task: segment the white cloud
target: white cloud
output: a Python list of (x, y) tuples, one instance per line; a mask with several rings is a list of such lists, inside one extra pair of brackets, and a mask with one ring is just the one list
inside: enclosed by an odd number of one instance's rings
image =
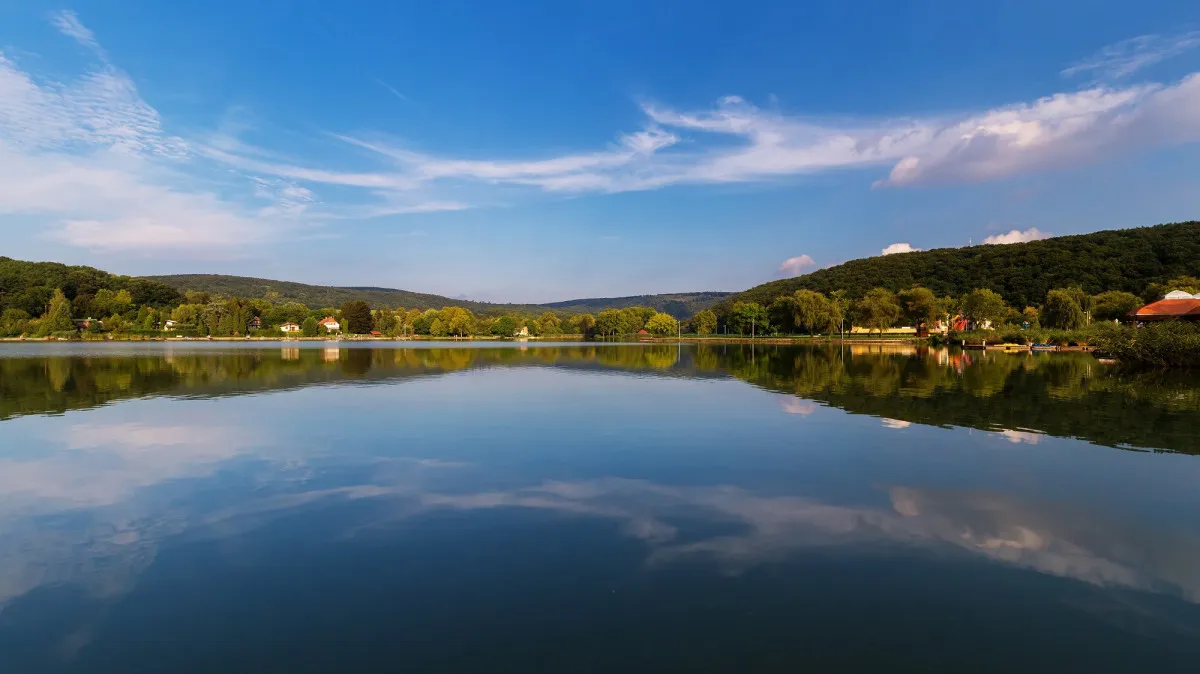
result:
[[(553, 192), (613, 192), (656, 189), (671, 185), (760, 181), (839, 169), (891, 167), (889, 174), (876, 185), (892, 187), (941, 182), (981, 181), (1098, 159), (1108, 154), (1151, 146), (1179, 144), (1200, 140), (1200, 73), (1173, 84), (1152, 84), (1123, 88), (1094, 87), (964, 115), (895, 120), (883, 119), (833, 123), (763, 111), (737, 96), (726, 96), (710, 110), (683, 112), (652, 104), (642, 105), (648, 121), (642, 130), (621, 136), (603, 150), (532, 159), (480, 159), (446, 158), (389, 143), (339, 135), (344, 141), (377, 154), (392, 166), (375, 172), (333, 172), (287, 165), (275, 167), (283, 175), (297, 179), (411, 190), (438, 181), (462, 181), (529, 186)], [(246, 167), (249, 157), (225, 157)], [(267, 167), (249, 164), (254, 171)]]
[(73, 11), (64, 10), (51, 15), (51, 23), (63, 34), (73, 38), (81, 44), (94, 50), (98, 53), (103, 53), (91, 30), (84, 26)]
[[(95, 35), (70, 11), (52, 16), (53, 25), (91, 51), (98, 64), (69, 83), (37, 78), (0, 52), (0, 214), (33, 214), (48, 218), (48, 235), (71, 244), (107, 250), (233, 248), (277, 238), (292, 230), (329, 221), (461, 210), (480, 203), (511, 203), (510, 195), (532, 192), (603, 193), (658, 189), (673, 185), (760, 182), (835, 170), (862, 169), (888, 172), (876, 185), (891, 187), (991, 179), (1098, 160), (1121, 152), (1200, 141), (1200, 72), (1174, 82), (1121, 87), (1095, 86), (974, 112), (907, 118), (820, 119), (763, 110), (739, 96), (724, 96), (708, 109), (682, 110), (655, 103), (643, 103), (644, 122), (596, 147), (543, 156), (455, 157), (417, 149), (376, 134), (330, 134), (346, 156), (316, 162), (254, 147), (229, 134), (189, 139), (167, 131), (159, 111), (143, 100), (131, 78), (111, 63)], [(1113, 47), (1068, 69), (1071, 74), (1105, 71), (1123, 75), (1190, 48), (1200, 36), (1194, 32), (1167, 38), (1144, 36)], [(795, 275), (813, 263), (803, 254), (782, 263), (780, 272)], [(338, 203), (325, 203), (317, 192), (325, 185), (337, 186)], [(506, 188), (503, 199), (486, 197), (497, 185)]]
[[(413, 186), (386, 176), (374, 183), (330, 171), (289, 169), (259, 154), (243, 160), (246, 172), (233, 174), (205, 143), (192, 142), (166, 131), (160, 113), (142, 98), (131, 77), (111, 63), (94, 35), (73, 12), (59, 12), (50, 19), (60, 31), (89, 49), (96, 60), (95, 66), (70, 82), (37, 77), (0, 51), (0, 216), (16, 214), (44, 217), (43, 236), (71, 245), (101, 251), (170, 251), (176, 255), (189, 252), (234, 251), (336, 218), (422, 213), (466, 208), (458, 201), (396, 197), (398, 191)], [(358, 204), (317, 210), (323, 205), (309, 184), (335, 181), (340, 177), (352, 184), (374, 187)], [(218, 139), (214, 145), (241, 151), (246, 146)]]
[[(39, 81), (0, 52), (0, 214), (35, 214), (51, 218), (46, 236), (77, 246), (105, 250), (187, 249), (252, 243), (269, 237), (278, 223), (259, 221), (248, 208), (241, 208), (199, 185), (207, 179), (196, 175), (189, 143), (164, 131), (158, 112), (143, 100), (128, 75), (108, 63), (93, 34), (70, 12), (53, 16), (56, 27), (99, 55), (101, 65), (72, 82)], [(284, 200), (302, 198), (297, 186), (283, 192)]]
[(1001, 437), (1014, 444), (1025, 444), (1038, 445), (1043, 438), (1044, 434), (1037, 432), (1022, 431), (1006, 429), (1000, 432)]
[(811, 401), (807, 400), (788, 397), (781, 400), (781, 408), (785, 413), (794, 415), (807, 416), (812, 414), (817, 411), (818, 406)]
[(1090, 73), (1100, 79), (1117, 79), (1131, 75), (1140, 70), (1193, 49), (1200, 47), (1200, 31), (1189, 31), (1178, 35), (1164, 36), (1155, 34), (1138, 36), (1109, 45), (1095, 53), (1063, 70), (1062, 75), (1069, 77)]
[(803, 270), (816, 264), (813, 258), (805, 253), (801, 255), (789, 258), (781, 263), (779, 267), (779, 272), (791, 276), (796, 276), (802, 273)]
[(1015, 229), (1003, 234), (993, 235), (988, 237), (983, 240), (983, 244), (1005, 244), (1022, 243), (1049, 238), (1051, 234), (1043, 232), (1034, 227), (1023, 231)]
[(919, 248), (915, 248), (906, 242), (899, 242), (897, 243), (893, 243), (881, 250), (881, 255), (889, 255), (903, 253), (916, 252), (920, 250)]

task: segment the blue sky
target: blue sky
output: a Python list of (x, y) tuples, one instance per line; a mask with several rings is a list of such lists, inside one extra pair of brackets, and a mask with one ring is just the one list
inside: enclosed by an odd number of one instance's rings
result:
[(695, 290), (732, 290), (887, 250), (925, 249), (1195, 219), (1200, 215), (1200, 14), (1195, 2), (877, 2), (435, 3), (283, 1), (76, 2), (72, 7), (26, 0), (0, 3), (0, 255), (88, 264), (120, 273), (233, 273), (336, 285), (380, 285), (495, 301), (530, 301)]

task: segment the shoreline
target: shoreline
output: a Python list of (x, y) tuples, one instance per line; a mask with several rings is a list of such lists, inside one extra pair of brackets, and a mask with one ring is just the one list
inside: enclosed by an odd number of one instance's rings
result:
[(393, 343), (398, 342), (455, 344), (473, 342), (500, 343), (574, 342), (599, 345), (674, 344), (748, 344), (771, 345), (866, 344), (921, 345), (928, 341), (922, 338), (902, 337), (889, 338), (867, 337), (828, 338), (824, 337), (761, 337), (757, 338), (713, 336), (649, 337), (642, 335), (626, 335), (613, 338), (587, 339), (581, 334), (538, 337), (506, 338), (496, 337), (370, 337), (244, 337), (222, 336), (200, 337), (162, 337), (135, 335), (100, 339), (66, 339), (50, 337), (18, 337), (0, 338), (0, 343), (42, 344), (143, 343), (204, 343), (213, 342), (236, 343), (271, 343), (288, 344), (311, 343)]

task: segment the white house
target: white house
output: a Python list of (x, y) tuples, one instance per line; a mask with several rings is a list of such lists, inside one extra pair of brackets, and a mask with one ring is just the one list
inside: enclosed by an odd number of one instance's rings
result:
[(177, 327), (177, 322), (173, 320), (169, 319), (164, 322), (163, 326), (165, 331), (172, 331)]
[(1181, 290), (1173, 290), (1165, 295), (1163, 299), (1165, 300), (1196, 299), (1200, 299), (1200, 296), (1193, 295)]
[(300, 325), (293, 323), (288, 322), (281, 325), (280, 330), (285, 333), (296, 333), (301, 332), (302, 328)]
[(326, 317), (317, 323), (319, 326), (323, 326), (328, 332), (335, 332), (340, 330), (340, 325), (336, 319), (332, 317)]

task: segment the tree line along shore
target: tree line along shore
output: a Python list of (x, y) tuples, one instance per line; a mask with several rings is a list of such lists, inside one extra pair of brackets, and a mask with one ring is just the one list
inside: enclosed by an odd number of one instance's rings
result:
[[(266, 298), (215, 297), (203, 292), (186, 292), (178, 306), (138, 303), (128, 288), (68, 296), (62, 288), (54, 289), (44, 312), (35, 317), (19, 307), (7, 307), (0, 316), (0, 336), (61, 339), (175, 337), (323, 337), (329, 335), (395, 337), (541, 337), (614, 338), (631, 335), (775, 338), (794, 336), (888, 336), (899, 325), (912, 330), (902, 335), (927, 336), (936, 341), (975, 341), (1098, 346), (1129, 361), (1171, 366), (1200, 364), (1200, 332), (1192, 322), (1136, 328), (1116, 324), (1144, 303), (1142, 298), (1126, 291), (1107, 291), (1091, 295), (1076, 287), (1052, 289), (1039, 306), (1013, 307), (997, 292), (979, 288), (959, 297), (939, 296), (926, 287), (916, 286), (895, 293), (880, 286), (852, 299), (843, 290), (827, 294), (803, 289), (776, 297), (765, 305), (751, 301), (736, 301), (721, 312), (705, 309), (683, 321), (645, 306), (571, 315), (547, 311), (537, 315), (514, 313), (476, 314), (462, 307), (420, 308), (372, 308), (363, 300), (352, 300), (339, 307), (310, 308), (297, 302), (275, 303)], [(1200, 278), (1183, 276), (1153, 288), (1200, 292)]]
[[(189, 290), (154, 279), (119, 276), (88, 267), (18, 261), (0, 256), (0, 338), (144, 338), (171, 335), (199, 337), (291, 336), (370, 335), (393, 337), (552, 337), (615, 338), (637, 334), (647, 338), (681, 335), (729, 338), (747, 337), (928, 335), (935, 340), (1097, 345), (1125, 360), (1165, 365), (1198, 364), (1194, 317), (1139, 329), (1114, 324), (1144, 303), (1155, 302), (1170, 290), (1200, 293), (1200, 222), (1186, 222), (1054, 238), (1020, 244), (929, 250), (855, 260), (797, 277), (770, 282), (730, 296), (706, 298), (716, 304), (698, 311), (630, 306), (581, 305), (597, 311), (530, 305), (488, 305), (413, 294), (437, 305), (395, 306), (353, 297), (337, 306), (312, 306), (284, 295), (289, 285), (245, 285), (245, 278), (230, 288), (269, 288), (257, 296)], [(334, 288), (343, 294), (372, 289)]]

